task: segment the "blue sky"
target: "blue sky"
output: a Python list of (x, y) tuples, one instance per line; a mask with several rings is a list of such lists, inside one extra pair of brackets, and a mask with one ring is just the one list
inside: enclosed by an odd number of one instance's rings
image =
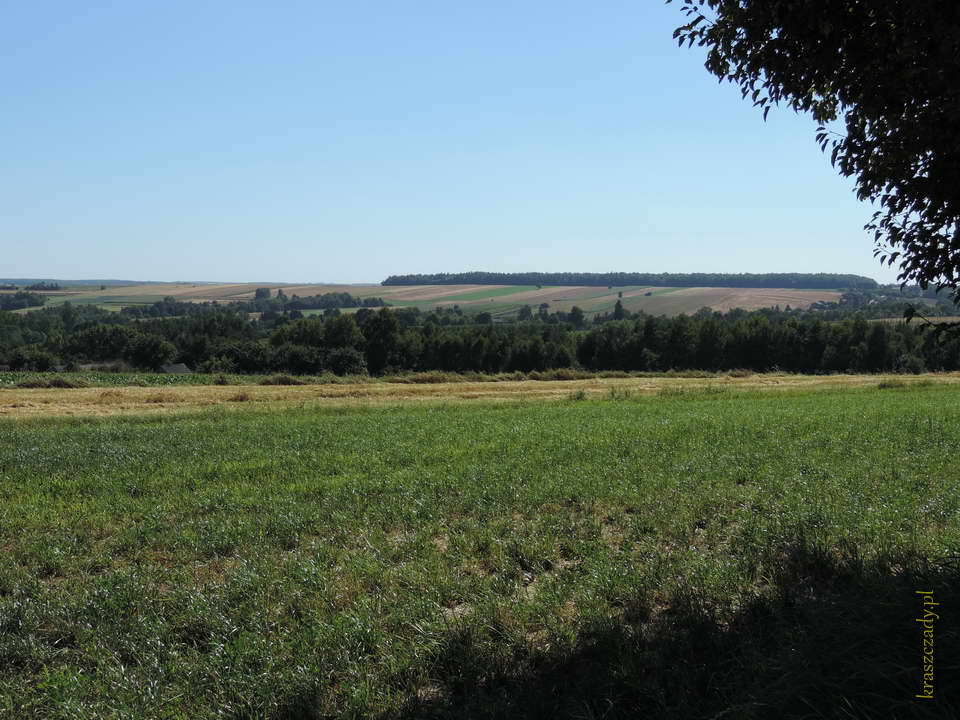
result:
[(704, 70), (702, 50), (677, 47), (670, 34), (683, 18), (677, 6), (651, 2), (318, 2), (169, 1), (149, 3), (37, 1), (7, 4), (0, 32), (0, 138), (0, 277), (307, 282), (376, 282), (393, 273), (456, 271), (852, 272), (891, 282), (896, 274), (873, 259), (871, 238), (862, 228), (872, 209), (854, 198), (852, 181), (840, 178), (814, 142), (815, 123), (786, 109), (773, 110), (766, 123), (733, 86), (719, 84)]

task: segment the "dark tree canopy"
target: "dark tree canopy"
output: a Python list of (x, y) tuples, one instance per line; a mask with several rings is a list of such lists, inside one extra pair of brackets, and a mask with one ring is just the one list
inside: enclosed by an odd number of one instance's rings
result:
[[(707, 48), (706, 68), (717, 77), (734, 83), (765, 113), (780, 102), (812, 116), (818, 123), (817, 139), (823, 149), (832, 149), (831, 161), (843, 176), (856, 178), (858, 198), (879, 203), (880, 208), (866, 228), (874, 233), (875, 255), (888, 265), (899, 264), (899, 281), (950, 289), (960, 298), (960, 26), (960, 4), (955, 0), (680, 0), (690, 22), (674, 31), (679, 42)], [(837, 135), (829, 127), (841, 119), (845, 132)]]

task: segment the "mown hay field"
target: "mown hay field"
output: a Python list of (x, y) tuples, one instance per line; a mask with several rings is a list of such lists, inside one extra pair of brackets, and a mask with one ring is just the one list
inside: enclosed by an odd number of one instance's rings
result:
[(890, 375), (832, 375), (820, 376), (773, 373), (692, 373), (688, 375), (610, 373), (624, 377), (585, 377), (581, 379), (530, 379), (522, 373), (516, 375), (473, 377), (442, 373), (425, 373), (389, 378), (350, 377), (224, 376), (88, 373), (0, 373), (0, 417), (100, 416), (197, 412), (217, 407), (225, 411), (280, 410), (285, 408), (378, 407), (397, 405), (431, 405), (472, 401), (501, 402), (566, 400), (573, 396), (594, 399), (609, 397), (658, 397), (698, 393), (720, 394), (734, 391), (757, 390), (790, 392), (833, 389), (923, 387), (960, 385), (960, 373), (941, 373), (916, 376)]
[[(611, 718), (958, 717), (959, 625), (947, 613), (960, 597), (956, 556), (960, 548), (960, 384), (875, 380), (857, 387), (799, 386), (783, 392), (754, 387), (664, 387), (649, 395), (619, 387), (574, 389), (555, 401), (456, 399), (435, 403), (290, 404), (253, 410), (243, 401), (194, 412), (76, 417), (49, 415), (0, 419), (0, 716), (33, 718), (602, 717)], [(916, 700), (923, 679), (920, 589), (940, 599), (934, 700)], [(275, 388), (213, 388), (237, 394)]]

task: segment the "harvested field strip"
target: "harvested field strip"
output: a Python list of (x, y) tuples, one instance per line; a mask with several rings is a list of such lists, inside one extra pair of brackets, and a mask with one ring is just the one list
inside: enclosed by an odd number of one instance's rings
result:
[(576, 286), (564, 287), (548, 286), (538, 289), (524, 290), (510, 297), (511, 301), (523, 304), (538, 305), (544, 302), (550, 304), (569, 301), (575, 303), (582, 303), (587, 300), (614, 294), (623, 288), (615, 288), (611, 289), (592, 286)]
[(691, 393), (721, 393), (731, 391), (835, 390), (846, 388), (875, 388), (885, 383), (891, 387), (935, 387), (960, 384), (960, 373), (908, 377), (865, 375), (812, 376), (769, 374), (738, 378), (726, 376), (711, 378), (597, 378), (584, 380), (428, 383), (367, 382), (363, 383), (281, 386), (191, 386), (52, 389), (10, 389), (0, 391), (0, 416), (11, 417), (71, 415), (106, 415), (197, 411), (236, 402), (241, 389), (247, 406), (267, 410), (288, 407), (311, 407), (440, 403), (474, 401), (504, 402), (509, 401), (567, 400), (572, 396), (599, 398), (610, 396), (652, 396)]
[(371, 294), (381, 295), (390, 302), (402, 302), (415, 303), (440, 298), (444, 298), (459, 294), (487, 289), (498, 289), (505, 286), (462, 285), (457, 286), (377, 286), (378, 292)]

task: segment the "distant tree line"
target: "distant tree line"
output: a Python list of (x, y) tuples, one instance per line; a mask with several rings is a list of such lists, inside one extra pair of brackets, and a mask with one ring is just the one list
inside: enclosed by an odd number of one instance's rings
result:
[(930, 328), (902, 323), (870, 322), (860, 314), (849, 315), (842, 321), (825, 321), (812, 315), (798, 316), (776, 311), (733, 311), (724, 314), (705, 312), (668, 318), (645, 316), (607, 323), (587, 333), (577, 347), (577, 361), (587, 369), (640, 370), (692, 369), (721, 370), (740, 368), (758, 371), (779, 370), (804, 373), (951, 370), (960, 368), (960, 338), (939, 337)]
[(50, 281), (41, 281), (24, 287), (24, 289), (28, 291), (43, 291), (47, 292), (52, 291), (57, 291), (61, 290), (61, 286), (58, 283)]
[(785, 288), (810, 289), (845, 289), (878, 287), (876, 281), (863, 276), (844, 274), (765, 273), (758, 274), (702, 273), (551, 273), (530, 272), (526, 273), (496, 273), (475, 271), (477, 272), (394, 275), (383, 281), (381, 285), (405, 285), (470, 284), (515, 285), (605, 286), (610, 287), (637, 286), (691, 287)]
[(271, 297), (270, 288), (259, 288), (255, 293), (255, 297), (248, 301), (235, 301), (221, 304), (213, 301), (201, 303), (180, 301), (172, 297), (168, 297), (148, 305), (133, 305), (122, 308), (121, 313), (132, 318), (153, 318), (187, 316), (219, 311), (225, 308), (245, 313), (264, 312), (283, 312), (316, 309), (379, 307), (388, 306), (382, 298), (362, 298), (353, 296), (348, 293), (328, 293), (314, 296), (302, 297), (295, 295), (289, 297), (280, 289), (275, 297)]
[(305, 297), (294, 295), (281, 308), (287, 310), (297, 310), (343, 308), (370, 308), (385, 307), (389, 304), (379, 297), (372, 297), (362, 298), (353, 296), (348, 293), (326, 293), (320, 295)]
[(580, 312), (552, 313), (542, 306), (518, 322), (494, 324), (454, 309), (425, 312), (410, 307), (398, 310), (362, 308), (351, 314), (306, 318), (272, 312), (255, 319), (230, 307), (179, 317), (133, 319), (122, 314), (68, 304), (25, 314), (0, 312), (0, 363), (16, 369), (47, 369), (61, 365), (121, 361), (135, 368), (154, 369), (169, 361), (183, 362), (198, 371), (256, 373), (281, 371), (298, 374), (390, 373), (407, 371), (504, 372), (574, 368), (637, 371), (749, 369), (755, 371), (779, 370), (805, 373), (947, 370), (960, 370), (960, 336), (937, 332), (922, 324), (868, 320), (861, 311), (832, 308), (830, 320), (818, 311), (779, 309), (719, 313), (704, 309), (692, 316), (660, 317), (628, 312), (619, 304), (612, 312), (587, 323)]
[(10, 311), (32, 307), (40, 307), (44, 305), (47, 300), (46, 296), (27, 292), (20, 291), (12, 294), (0, 294), (0, 310)]

